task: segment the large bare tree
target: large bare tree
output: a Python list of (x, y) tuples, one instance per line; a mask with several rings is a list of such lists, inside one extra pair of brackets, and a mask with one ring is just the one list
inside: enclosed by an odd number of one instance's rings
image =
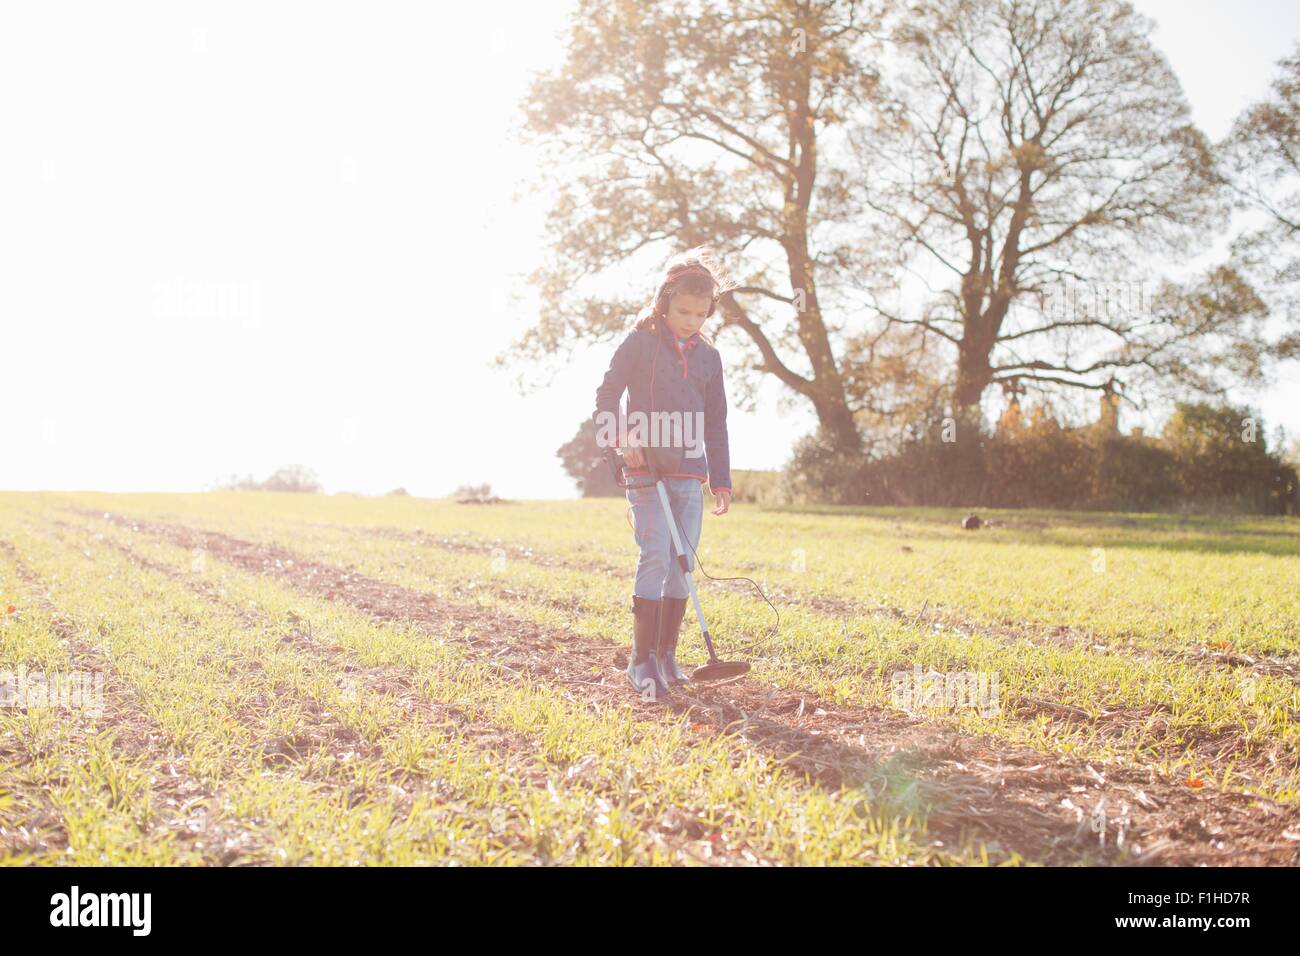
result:
[(1231, 377), (1259, 375), (1258, 334), (1266, 312), (1252, 290), (1233, 270), (1221, 267), (1179, 284), (1155, 279), (1161, 264), (1182, 261), (1205, 249), (1227, 212), (1210, 144), (1192, 124), (1180, 84), (1147, 37), (1153, 25), (1126, 3), (1086, 0), (927, 0), (897, 20), (891, 33), (895, 55), (873, 122), (853, 136), (862, 154), (864, 203), (879, 227), (894, 234), (898, 274), (910, 273), (921, 292), (911, 303), (876, 299), (889, 324), (915, 328), (940, 345), (954, 364), (952, 396), (958, 406), (974, 406), (991, 384), (1106, 390), (1156, 384), (1192, 391), (1216, 391)]
[(819, 151), (820, 138), (870, 95), (877, 78), (869, 53), (871, 20), (862, 3), (751, 0), (693, 5), (665, 2), (587, 2), (578, 5), (563, 66), (537, 81), (526, 103), (527, 129), (553, 149), (549, 172), (565, 169), (554, 205), (549, 224), (553, 242), (548, 263), (533, 276), (544, 303), (538, 322), (507, 356), (551, 360), (560, 349), (617, 335), (648, 296), (642, 287), (622, 299), (582, 294), (579, 281), (631, 260), (642, 250), (654, 250), (657, 263), (679, 249), (708, 244), (741, 283), (719, 304), (723, 330), (736, 350), (727, 359), (747, 371), (736, 389), (740, 404), (752, 398), (758, 377), (770, 374), (811, 404), (823, 428), (846, 450), (860, 447), (860, 436), (837, 357), (823, 283), (846, 280), (836, 245), (817, 233), (819, 228), (848, 221), (849, 164), (827, 165)]
[(1241, 233), (1234, 243), (1233, 262), (1256, 283), (1274, 307), (1274, 312), (1287, 320), (1288, 332), (1276, 345), (1277, 358), (1300, 357), (1300, 45), (1291, 54), (1281, 60), (1268, 96), (1242, 112), (1223, 146), (1224, 173), (1241, 207), (1255, 212), (1257, 221)]

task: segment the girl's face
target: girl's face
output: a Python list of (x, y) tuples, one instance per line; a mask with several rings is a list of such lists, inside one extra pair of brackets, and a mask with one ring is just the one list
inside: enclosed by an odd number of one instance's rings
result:
[(679, 292), (670, 294), (666, 321), (671, 331), (680, 338), (688, 338), (701, 328), (705, 320), (712, 301), (709, 296)]

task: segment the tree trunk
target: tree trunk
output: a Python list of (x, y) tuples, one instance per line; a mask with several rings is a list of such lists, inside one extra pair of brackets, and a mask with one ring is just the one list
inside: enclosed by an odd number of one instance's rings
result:
[(992, 370), (989, 358), (989, 349), (963, 339), (959, 352), (954, 393), (954, 401), (959, 408), (968, 408), (977, 406), (984, 391), (992, 380)]
[(840, 394), (830, 399), (814, 399), (814, 406), (820, 425), (824, 432), (832, 438), (836, 451), (857, 454), (862, 452), (862, 437), (853, 416), (844, 399), (841, 386)]

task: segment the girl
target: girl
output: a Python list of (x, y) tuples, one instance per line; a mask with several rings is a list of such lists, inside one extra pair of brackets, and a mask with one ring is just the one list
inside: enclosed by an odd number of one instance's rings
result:
[[(715, 311), (719, 296), (731, 287), (706, 251), (698, 248), (672, 260), (662, 275), (654, 300), (646, 306), (616, 351), (596, 395), (595, 421), (599, 432), (617, 420), (623, 391), (628, 390), (627, 421), (633, 423), (630, 433), (620, 426), (614, 445), (622, 451), (636, 541), (640, 551), (632, 597), (633, 645), (627, 670), (631, 685), (651, 700), (690, 680), (677, 665), (675, 651), (689, 591), (677, 561), (653, 475), (662, 476), (690, 569), (694, 571), (694, 550), (698, 548), (703, 508), (701, 484), (706, 482), (715, 499), (714, 515), (728, 513), (731, 490), (725, 396), (720, 355), (700, 328)], [(679, 421), (680, 427), (659, 430), (655, 424)], [(637, 429), (638, 412), (648, 428)]]

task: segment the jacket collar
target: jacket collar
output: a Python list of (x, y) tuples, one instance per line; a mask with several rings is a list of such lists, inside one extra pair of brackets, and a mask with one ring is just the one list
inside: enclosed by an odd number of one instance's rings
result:
[(674, 332), (669, 329), (665, 323), (663, 332), (661, 332), (661, 337), (675, 348), (679, 347), (683, 350), (687, 351), (697, 346), (701, 340), (698, 332), (693, 333), (683, 344), (679, 339)]

